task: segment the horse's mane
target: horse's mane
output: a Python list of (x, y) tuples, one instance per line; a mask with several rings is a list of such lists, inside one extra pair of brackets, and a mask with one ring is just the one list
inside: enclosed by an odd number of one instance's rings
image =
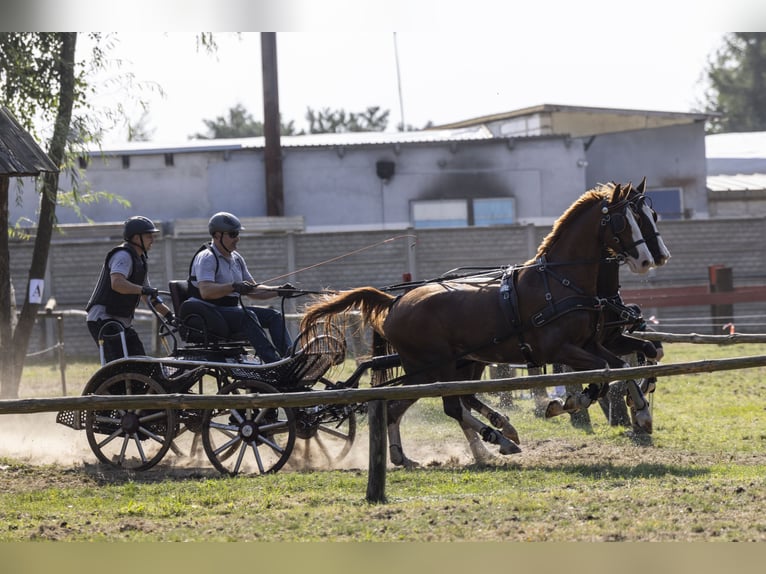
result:
[(600, 201), (608, 198), (615, 188), (616, 184), (612, 182), (604, 184), (600, 184), (593, 188), (585, 192), (557, 219), (548, 235), (544, 239), (538, 248), (535, 258), (536, 259), (547, 253), (548, 251), (559, 238), (563, 228), (567, 226), (568, 222), (582, 209), (595, 201)]

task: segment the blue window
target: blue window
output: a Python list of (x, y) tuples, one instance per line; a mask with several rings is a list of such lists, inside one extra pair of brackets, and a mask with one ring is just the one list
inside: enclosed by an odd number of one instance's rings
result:
[(449, 199), (439, 200), (414, 200), (411, 205), (413, 227), (418, 228), (485, 226), (511, 224), (515, 222), (515, 207), (514, 198)]
[(515, 222), (514, 198), (487, 198), (485, 199), (473, 199), (474, 217), (474, 226), (491, 226), (496, 225), (511, 224)]
[(651, 200), (653, 208), (657, 213), (660, 219), (673, 220), (683, 219), (684, 215), (682, 200), (682, 193), (680, 188), (658, 188), (656, 189), (647, 190), (646, 194)]

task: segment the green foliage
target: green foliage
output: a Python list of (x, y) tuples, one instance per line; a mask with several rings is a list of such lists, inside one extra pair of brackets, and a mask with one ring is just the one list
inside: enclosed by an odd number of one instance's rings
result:
[[(264, 126), (263, 122), (257, 121), (253, 117), (242, 104), (238, 104), (229, 110), (228, 117), (219, 116), (214, 120), (202, 120), (207, 128), (207, 134), (202, 134), (198, 133), (192, 136), (193, 139), (219, 139), (253, 137), (259, 137), (264, 135)], [(295, 134), (294, 125), (292, 121), (287, 124), (281, 123), (280, 128), (281, 135), (291, 135)]]
[(347, 112), (342, 109), (333, 110), (326, 108), (316, 111), (308, 107), (305, 117), (309, 124), (309, 133), (313, 134), (320, 133), (330, 133), (376, 131), (386, 131), (390, 110), (381, 110), (379, 106), (371, 106), (361, 113)]
[(766, 131), (766, 33), (757, 32), (728, 33), (724, 38), (724, 44), (709, 62), (706, 72), (710, 85), (706, 98), (706, 111), (722, 114), (720, 118), (711, 120), (709, 130), (714, 133), (725, 132)]

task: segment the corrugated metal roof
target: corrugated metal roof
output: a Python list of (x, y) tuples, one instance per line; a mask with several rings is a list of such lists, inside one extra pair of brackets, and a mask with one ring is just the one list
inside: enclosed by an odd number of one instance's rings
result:
[(23, 129), (11, 112), (6, 107), (0, 107), (0, 175), (15, 176), (37, 176), (41, 172), (57, 172), (58, 170), (55, 165), (27, 131)]
[(714, 192), (741, 191), (762, 191), (766, 190), (766, 174), (758, 173), (753, 174), (721, 175), (707, 176), (707, 189)]
[[(285, 148), (335, 147), (392, 144), (408, 144), (492, 140), (493, 136), (483, 125), (465, 129), (433, 130), (398, 132), (355, 132), (312, 134), (280, 137), (280, 146)], [(190, 140), (183, 142), (129, 142), (105, 145), (99, 150), (90, 150), (91, 155), (97, 155), (103, 153), (108, 155), (174, 153), (210, 151), (221, 151), (243, 149), (265, 149), (265, 137), (260, 137), (201, 140)]]

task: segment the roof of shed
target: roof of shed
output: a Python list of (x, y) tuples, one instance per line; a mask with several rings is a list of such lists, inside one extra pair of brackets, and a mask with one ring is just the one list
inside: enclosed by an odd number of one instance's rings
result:
[(27, 131), (23, 129), (11, 112), (6, 107), (0, 107), (0, 175), (13, 176), (37, 176), (41, 172), (57, 172), (58, 168), (38, 145)]
[(710, 175), (706, 178), (708, 191), (716, 192), (741, 191), (759, 191), (766, 190), (766, 174), (760, 173), (752, 174), (720, 175)]
[[(312, 134), (289, 136), (280, 136), (280, 147), (287, 148), (335, 147), (392, 144), (407, 144), (493, 140), (492, 134), (483, 126), (475, 126), (470, 128), (460, 129), (395, 132), (351, 132)], [(220, 151), (246, 149), (265, 149), (265, 137), (244, 138), (211, 139), (189, 140), (182, 142), (124, 142), (101, 146), (101, 150), (93, 150), (89, 153), (96, 155), (103, 153), (108, 155), (174, 153), (210, 151)]]

